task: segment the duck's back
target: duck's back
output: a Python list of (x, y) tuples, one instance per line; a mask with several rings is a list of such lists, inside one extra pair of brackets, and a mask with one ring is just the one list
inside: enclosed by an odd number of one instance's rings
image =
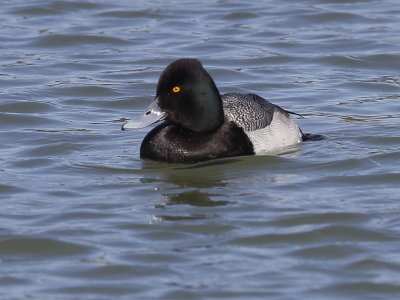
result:
[(269, 102), (260, 96), (253, 94), (228, 93), (222, 96), (224, 112), (227, 119), (236, 123), (238, 126), (243, 128), (253, 144), (254, 150), (256, 154), (261, 154), (268, 152), (275, 151), (290, 145), (300, 143), (302, 139), (302, 134), (298, 126), (291, 118), (289, 112)]
[(226, 93), (222, 95), (223, 106), (225, 114), (229, 119), (241, 127), (246, 131), (252, 131), (263, 128), (269, 125), (272, 121), (274, 112), (277, 107), (260, 96), (253, 94)]

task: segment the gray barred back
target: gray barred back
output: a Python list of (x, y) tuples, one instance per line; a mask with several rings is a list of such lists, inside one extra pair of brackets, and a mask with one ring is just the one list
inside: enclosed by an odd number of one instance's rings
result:
[(266, 127), (271, 123), (275, 110), (286, 111), (257, 95), (253, 94), (228, 93), (221, 95), (225, 114), (229, 120), (233, 121), (246, 131), (252, 131)]

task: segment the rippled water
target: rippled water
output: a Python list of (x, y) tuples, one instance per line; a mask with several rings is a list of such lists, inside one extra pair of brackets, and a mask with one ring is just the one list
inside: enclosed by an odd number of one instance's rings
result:
[[(400, 146), (399, 124), (400, 110), (400, 5), (397, 0), (231, 1), (16, 1), (2, 1), (0, 16), (0, 154), (0, 299), (7, 299), (214, 299), (218, 298), (237, 299), (396, 299), (400, 293), (400, 174), (399, 170)], [(161, 71), (169, 62), (182, 57), (198, 57), (213, 76), (222, 92), (253, 92), (305, 117), (297, 120), (305, 132), (324, 134), (326, 140), (305, 143), (279, 156), (241, 157), (183, 166), (145, 161), (139, 158), (139, 145), (149, 128), (126, 132), (120, 130), (121, 124), (143, 109), (155, 94), (155, 86)]]

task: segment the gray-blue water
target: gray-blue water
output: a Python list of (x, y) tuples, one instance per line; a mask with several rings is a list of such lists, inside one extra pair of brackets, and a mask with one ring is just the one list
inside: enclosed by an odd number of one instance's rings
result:
[[(35, 1), (1, 1), (0, 30), (0, 299), (394, 299), (400, 296), (400, 30), (400, 4), (398, 0), (207, 1)], [(183, 166), (140, 160), (139, 145), (149, 128), (126, 132), (120, 130), (122, 123), (142, 111), (153, 98), (159, 75), (169, 62), (182, 57), (198, 57), (214, 78), (221, 92), (253, 92), (305, 117), (296, 119), (304, 131), (324, 135), (326, 140), (301, 144), (278, 156), (239, 157)]]

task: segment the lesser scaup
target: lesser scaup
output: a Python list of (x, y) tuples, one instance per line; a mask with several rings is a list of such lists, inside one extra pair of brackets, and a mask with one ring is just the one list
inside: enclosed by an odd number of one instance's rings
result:
[(146, 136), (141, 144), (140, 153), (141, 157), (155, 160), (178, 163), (191, 163), (226, 157), (246, 155), (263, 154), (283, 148), (290, 145), (300, 143), (304, 137), (299, 127), (292, 119), (289, 112), (255, 94), (242, 94), (236, 93), (220, 94), (212, 78), (197, 59), (180, 59), (171, 63), (162, 73), (158, 82), (155, 99), (142, 116), (126, 123), (122, 126), (123, 130), (143, 127), (163, 119), (163, 122), (151, 130)]

